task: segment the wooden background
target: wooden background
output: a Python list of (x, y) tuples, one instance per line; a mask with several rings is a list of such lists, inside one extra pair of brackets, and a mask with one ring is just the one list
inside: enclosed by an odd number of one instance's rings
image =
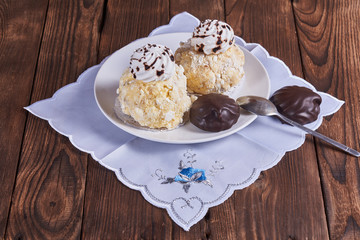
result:
[(51, 97), (57, 89), (76, 80), (85, 69), (100, 62), (103, 58), (134, 40), (148, 35), (152, 29), (168, 23), (171, 17), (180, 12), (187, 11), (202, 20), (209, 18), (224, 20), (234, 28), (235, 33), (246, 41), (259, 43), (267, 49), (270, 54), (283, 60), (295, 75), (306, 79), (318, 89), (345, 101), (345, 105), (334, 115), (325, 119), (318, 131), (359, 151), (360, 113), (360, 1), (326, 0), (210, 0), (118, 0), (0, 0), (0, 135), (0, 238), (9, 239), (291, 239), (360, 239), (360, 177), (359, 160), (336, 150), (308, 136), (303, 146), (295, 151), (287, 153), (278, 165), (263, 173), (255, 183), (246, 189), (237, 191), (224, 204), (210, 209), (204, 219), (185, 232), (171, 220), (165, 210), (154, 207), (145, 200), (138, 191), (131, 190), (118, 181), (113, 173), (101, 166), (88, 155), (76, 149), (67, 138), (55, 132), (48, 123), (27, 113), (23, 107), (42, 99)]

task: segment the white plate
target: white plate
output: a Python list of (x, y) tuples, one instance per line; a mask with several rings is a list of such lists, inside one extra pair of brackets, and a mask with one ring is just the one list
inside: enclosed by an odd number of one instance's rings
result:
[[(232, 128), (224, 131), (214, 133), (201, 130), (190, 123), (170, 131), (151, 131), (135, 128), (125, 124), (120, 120), (116, 116), (113, 109), (120, 77), (124, 71), (129, 65), (129, 60), (134, 50), (148, 43), (156, 43), (164, 45), (168, 47), (174, 52), (179, 46), (180, 41), (185, 41), (191, 37), (191, 33), (171, 33), (139, 39), (131, 43), (112, 54), (105, 62), (100, 69), (95, 80), (94, 88), (95, 98), (100, 109), (107, 118), (114, 124), (123, 130), (138, 137), (158, 142), (181, 144), (200, 143), (219, 139), (230, 135), (249, 125), (257, 116), (242, 111), (238, 121)], [(243, 48), (242, 49), (245, 55), (245, 66), (244, 64), (245, 78), (240, 85), (227, 94), (234, 99), (238, 97), (246, 95), (254, 95), (268, 98), (270, 93), (270, 81), (267, 73), (263, 65), (249, 52)]]

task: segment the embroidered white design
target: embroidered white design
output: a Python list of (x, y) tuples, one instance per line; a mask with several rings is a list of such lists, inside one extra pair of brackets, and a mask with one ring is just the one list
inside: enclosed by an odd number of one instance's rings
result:
[[(202, 183), (211, 187), (213, 186), (210, 180), (206, 176), (206, 172), (204, 169), (194, 168), (193, 164), (197, 162), (195, 153), (192, 153), (192, 149), (188, 149), (183, 155), (184, 160), (180, 160), (178, 168), (180, 170), (175, 177), (166, 177), (163, 173), (163, 169), (156, 169), (152, 177), (157, 177), (159, 181), (162, 181), (161, 184), (170, 184), (176, 182), (183, 185), (183, 189), (187, 194), (192, 183)], [(209, 175), (214, 177), (216, 173), (224, 169), (224, 165), (223, 165), (221, 160), (216, 160), (209, 170)]]

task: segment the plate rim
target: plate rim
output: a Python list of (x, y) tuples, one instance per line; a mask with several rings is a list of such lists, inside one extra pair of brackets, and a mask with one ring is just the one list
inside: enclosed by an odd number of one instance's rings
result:
[[(203, 143), (221, 139), (231, 135), (237, 132), (251, 124), (258, 116), (254, 114), (249, 114), (247, 122), (236, 128), (218, 132), (219, 133), (211, 137), (188, 140), (153, 138), (136, 133), (138, 132), (133, 132), (127, 129), (134, 129), (142, 131), (151, 132), (151, 130), (138, 129), (127, 124), (123, 122), (121, 124), (112, 119), (112, 117), (107, 114), (100, 103), (97, 94), (96, 88), (98, 81), (99, 76), (105, 64), (118, 52), (122, 50), (135, 42), (145, 40), (150, 38), (151, 39), (167, 36), (176, 35), (188, 35), (189, 38), (192, 33), (190, 32), (178, 32), (174, 33), (168, 33), (145, 37), (137, 39), (127, 44), (119, 49), (115, 51), (104, 61), (96, 75), (93, 87), (93, 91), (96, 103), (102, 114), (113, 124), (118, 128), (127, 133), (140, 138), (151, 141), (156, 142), (172, 144), (190, 144)], [(269, 75), (266, 69), (259, 59), (243, 46), (238, 44), (236, 45), (254, 57), (265, 73), (268, 85), (268, 88), (266, 94), (266, 98), (269, 98), (271, 89), (271, 83)], [(152, 131), (157, 134), (161, 134), (163, 132), (173, 131), (179, 128), (176, 128), (172, 130), (156, 131), (157, 130)], [(185, 126), (191, 123), (187, 123), (183, 126), (178, 127), (180, 128)], [(212, 132), (208, 132), (204, 131), (204, 133), (214, 133)]]

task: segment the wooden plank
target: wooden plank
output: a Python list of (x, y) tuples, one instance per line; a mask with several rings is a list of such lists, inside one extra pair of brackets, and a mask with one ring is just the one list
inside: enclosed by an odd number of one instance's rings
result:
[(36, 61), (38, 57), (39, 49), (47, 7), (47, 0), (37, 1), (23, 1), (0, 1), (0, 84), (1, 88), (0, 101), (1, 108), (0, 115), (0, 154), (1, 158), (0, 165), (0, 181), (3, 185), (0, 189), (0, 238), (4, 237), (10, 206), (11, 198), (15, 182), (17, 168), (21, 145), (25, 126), (26, 114), (23, 108), (29, 103), (31, 90), (36, 67)]
[[(360, 61), (359, 48), (360, 48), (359, 23), (360, 17), (359, 13), (360, 1), (345, 2), (340, 0), (324, 1), (315, 1), (305, 0), (294, 2), (294, 10), (301, 49), (301, 53), (305, 72), (305, 78), (312, 83), (319, 89), (345, 101), (344, 106), (334, 115), (324, 121), (319, 131), (338, 141), (358, 150), (360, 145), (359, 137), (360, 127), (360, 71), (358, 65)], [(350, 156), (336, 150), (326, 144), (316, 141), (317, 149), (319, 156), (319, 163), (323, 188), (330, 235), (331, 239), (360, 239), (360, 180), (359, 159)]]
[[(84, 218), (82, 236), (83, 239), (171, 239), (172, 231), (172, 222), (164, 210), (154, 207), (145, 200), (138, 191), (132, 190), (125, 186), (116, 178), (114, 173), (106, 169), (93, 160), (90, 160), (88, 168), (88, 176), (86, 186), (86, 194), (84, 210)], [(106, 9), (106, 16), (102, 32), (98, 60), (100, 61), (113, 52), (138, 38), (147, 36), (153, 29), (161, 25), (169, 23), (169, 4), (167, 0), (150, 1), (146, 0), (121, 1), (109, 0)]]
[(171, 239), (172, 229), (172, 223), (170, 219), (167, 215), (166, 211), (153, 206), (144, 199), (140, 193), (125, 186), (118, 180), (113, 172), (108, 170), (101, 166), (93, 160), (89, 161), (87, 187), (84, 212), (84, 217), (82, 239)]
[[(307, 137), (303, 146), (296, 150), (286, 154), (277, 166), (262, 173), (261, 177), (251, 186), (235, 193), (235, 208), (238, 239), (328, 239), (328, 233), (320, 183), (316, 154), (311, 137)], [(302, 77), (301, 60), (295, 26), (291, 1), (283, 0), (270, 1), (252, 0), (240, 1), (226, 0), (226, 21), (233, 26), (235, 33), (248, 42), (257, 42), (267, 49), (270, 55), (275, 56), (283, 60), (295, 75)]]
[[(74, 148), (67, 138), (60, 135), (51, 128), (48, 123), (33, 116), (29, 115), (24, 138), (16, 184), (13, 196), (6, 237), (8, 239), (68, 239), (79, 238), (81, 230), (87, 161), (87, 155)], [(51, 0), (49, 4), (35, 79), (31, 102), (50, 97), (59, 88), (76, 80), (79, 73), (95, 63), (97, 59), (97, 47), (99, 40), (99, 29), (102, 18), (102, 1), (91, 1), (72, 2), (57, 0)]]
[(200, 0), (184, 0), (180, 1), (176, 0), (170, 0), (170, 15), (173, 16), (177, 14), (185, 11), (193, 15), (202, 21), (208, 19), (215, 19), (224, 21), (225, 19), (225, 10), (224, 1), (222, 0), (210, 0), (206, 1)]
[(168, 0), (162, 0), (150, 1), (140, 0), (128, 1), (122, 0), (120, 1), (108, 0), (106, 11), (106, 17), (101, 36), (101, 40), (98, 60), (100, 61), (110, 54), (136, 39), (148, 36), (151, 31), (160, 25), (167, 24), (169, 20), (169, 5)]

